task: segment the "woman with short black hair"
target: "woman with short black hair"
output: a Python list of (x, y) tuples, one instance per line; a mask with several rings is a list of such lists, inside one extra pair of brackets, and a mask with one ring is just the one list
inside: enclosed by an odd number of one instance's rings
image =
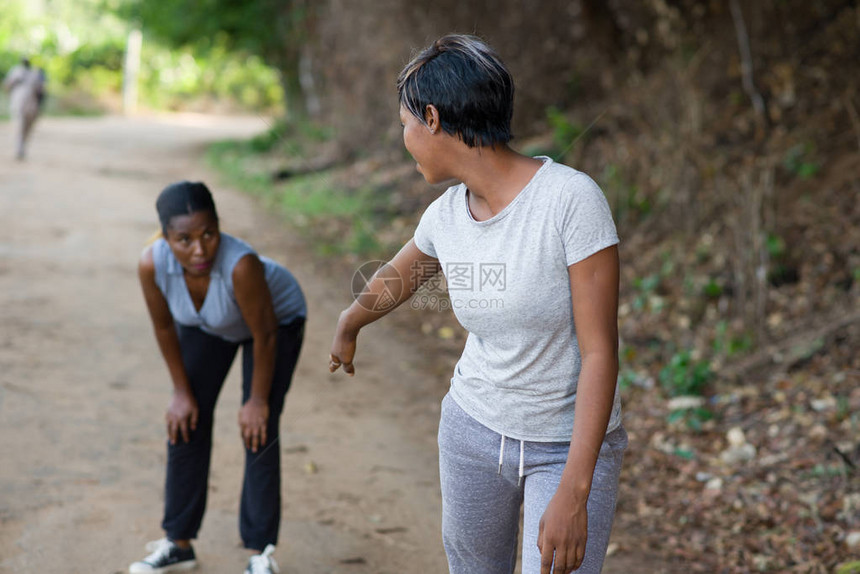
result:
[[(397, 82), (404, 143), (428, 183), (458, 181), (427, 208), (412, 238), (339, 318), (328, 367), (352, 374), (358, 331), (403, 303), (440, 268), (446, 277), (452, 310), (469, 335), (443, 403), (439, 431), (440, 473), (443, 504), (443, 539), (451, 573), (488, 574), (511, 573), (515, 567), (520, 509), (524, 508), (523, 573), (600, 572), (613, 520), (622, 458), (627, 443), (616, 387), (617, 372), (618, 238), (605, 197), (590, 176), (545, 157), (526, 157), (509, 148), (514, 86), (510, 73), (493, 50), (475, 36), (449, 35), (434, 42), (406, 65)], [(376, 303), (393, 278), (410, 279), (395, 301), (380, 308)]]
[(239, 347), (243, 348), (243, 384), (238, 426), (247, 452), (240, 510), (240, 532), (245, 547), (256, 553), (250, 557), (246, 574), (270, 574), (276, 567), (272, 555), (277, 539), (281, 514), (279, 420), (302, 344), (307, 308), (300, 286), (289, 270), (269, 259), (258, 255), (247, 243), (220, 231), (218, 215), (210, 192), (204, 183), (183, 181), (165, 187), (155, 203), (164, 236), (145, 249), (139, 263), (139, 276), (157, 341), (173, 382), (173, 394), (166, 413), (168, 452), (163, 527), (167, 537), (148, 545), (149, 556), (129, 567), (129, 573), (163, 573), (193, 568), (197, 563), (190, 541), (196, 537), (205, 511), (214, 411), (218, 395)]

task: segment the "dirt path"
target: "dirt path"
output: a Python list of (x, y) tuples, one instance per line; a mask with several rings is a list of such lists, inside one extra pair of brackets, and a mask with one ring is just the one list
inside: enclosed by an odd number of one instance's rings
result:
[[(11, 163), (9, 147), (0, 147), (0, 573), (123, 573), (129, 562), (140, 557), (144, 542), (159, 537), (165, 453), (162, 417), (171, 387), (152, 335), (136, 279), (135, 262), (146, 239), (156, 230), (154, 197), (165, 184), (182, 178), (204, 179), (213, 185), (224, 229), (250, 241), (260, 251), (290, 266), (305, 289), (310, 315), (306, 343), (282, 421), (285, 510), (277, 556), (284, 573), (433, 573), (447, 571), (439, 533), (440, 511), (435, 433), (444, 383), (421, 367), (427, 360), (388, 325), (373, 325), (360, 337), (356, 379), (330, 376), (324, 369), (336, 314), (349, 302), (349, 269), (334, 287), (287, 229), (249, 198), (220, 186), (199, 160), (206, 141), (247, 135), (265, 128), (259, 120), (176, 116), (133, 120), (117, 118), (47, 120), (39, 124), (29, 162)], [(246, 558), (237, 533), (237, 512), (243, 454), (235, 423), (240, 387), (235, 367), (223, 391), (217, 413), (209, 505), (196, 549), (206, 574), (242, 572)], [(636, 572), (614, 559), (605, 572)], [(0, 125), (0, 143), (12, 140), (8, 125)]]
[[(204, 141), (253, 133), (265, 127), (259, 121), (184, 117), (151, 121), (110, 118), (94, 120), (50, 120), (40, 123), (29, 162), (18, 164), (0, 158), (0, 568), (4, 572), (119, 572), (141, 555), (143, 542), (159, 537), (164, 457), (162, 416), (170, 385), (151, 333), (136, 280), (135, 263), (145, 240), (157, 229), (153, 201), (163, 184), (182, 178), (215, 179), (201, 167), (198, 156)], [(323, 369), (336, 313), (349, 301), (346, 290), (332, 290), (315, 275), (312, 261), (302, 257), (284, 229), (248, 198), (213, 185), (225, 228), (292, 268), (308, 294), (311, 320), (304, 353), (284, 412), (282, 437), (285, 507), (278, 557), (284, 572), (442, 572), (445, 566), (440, 550), (435, 433), (438, 388), (409, 368), (415, 353), (375, 325), (361, 340), (360, 378), (332, 377)], [(246, 557), (239, 548), (237, 509), (243, 456), (235, 421), (240, 387), (235, 368), (222, 394), (217, 416), (210, 502), (197, 548), (205, 573), (241, 573)], [(0, 128), (0, 142), (11, 140), (7, 125)]]

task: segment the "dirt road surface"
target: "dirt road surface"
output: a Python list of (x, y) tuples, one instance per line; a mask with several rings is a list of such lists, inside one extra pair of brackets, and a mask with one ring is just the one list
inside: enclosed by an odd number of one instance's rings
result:
[[(374, 324), (360, 336), (356, 378), (329, 375), (324, 367), (337, 313), (348, 303), (350, 270), (323, 273), (299, 240), (255, 201), (220, 185), (200, 160), (206, 143), (220, 138), (246, 136), (266, 128), (261, 120), (179, 115), (147, 118), (48, 119), (38, 124), (28, 162), (13, 163), (9, 125), (0, 127), (0, 573), (116, 573), (143, 556), (143, 543), (159, 538), (165, 458), (163, 414), (171, 387), (148, 321), (136, 277), (136, 261), (148, 237), (157, 230), (154, 198), (166, 183), (181, 179), (202, 179), (211, 183), (224, 228), (292, 269), (307, 294), (310, 315), (304, 350), (281, 421), (284, 509), (277, 557), (283, 573), (439, 573), (447, 571), (439, 533), (441, 508), (435, 438), (443, 384), (420, 368), (428, 359), (390, 326)], [(243, 453), (236, 420), (240, 397), (239, 369), (234, 366), (217, 407), (209, 502), (196, 550), (205, 574), (241, 573), (248, 557), (239, 544), (237, 520)], [(607, 571), (634, 572), (634, 568), (608, 566)]]
[[(165, 459), (163, 414), (171, 386), (151, 333), (136, 277), (136, 261), (147, 238), (158, 229), (153, 200), (165, 184), (183, 178), (215, 181), (199, 161), (204, 142), (245, 135), (266, 129), (262, 121), (182, 116), (158, 119), (50, 119), (38, 125), (29, 160), (19, 165), (0, 156), (0, 568), (3, 572), (106, 573), (124, 571), (130, 561), (142, 557), (144, 542), (159, 537)], [(356, 379), (330, 376), (324, 368), (336, 313), (348, 303), (348, 272), (341, 289), (332, 289), (315, 275), (313, 264), (278, 223), (250, 199), (212, 185), (225, 229), (292, 268), (308, 296), (310, 321), (305, 347), (282, 420), (281, 448), (284, 471), (284, 517), (277, 556), (284, 572), (442, 572), (445, 560), (440, 550), (438, 482), (434, 438), (439, 390), (409, 367), (415, 352), (375, 325), (360, 341), (362, 354)], [(248, 559), (238, 544), (237, 513), (243, 454), (235, 420), (241, 394), (237, 368), (232, 369), (217, 410), (209, 505), (196, 549), (205, 573), (239, 573)], [(0, 142), (12, 141), (8, 126), (2, 126)]]

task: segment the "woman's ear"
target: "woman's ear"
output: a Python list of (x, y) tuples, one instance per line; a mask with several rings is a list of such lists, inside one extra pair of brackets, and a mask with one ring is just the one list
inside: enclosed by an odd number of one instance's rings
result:
[(428, 104), (425, 109), (425, 122), (431, 134), (436, 134), (441, 128), (441, 123), (438, 110), (434, 105)]

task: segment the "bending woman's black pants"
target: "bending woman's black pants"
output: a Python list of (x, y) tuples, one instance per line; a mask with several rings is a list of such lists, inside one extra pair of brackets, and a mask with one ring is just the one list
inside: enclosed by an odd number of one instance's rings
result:
[[(175, 445), (168, 444), (164, 518), (162, 524), (168, 538), (176, 541), (196, 538), (205, 510), (210, 462), (214, 410), (219, 393), (239, 347), (243, 347), (243, 404), (250, 396), (253, 368), (253, 341), (232, 343), (208, 334), (197, 327), (177, 326), (183, 362), (199, 409), (198, 425), (186, 444), (180, 436)], [(305, 319), (301, 318), (278, 328), (276, 363), (270, 395), (266, 445), (254, 453), (246, 449), (244, 477), (240, 510), (240, 533), (245, 547), (261, 551), (269, 544), (276, 544), (281, 515), (279, 420), (302, 345)]]

